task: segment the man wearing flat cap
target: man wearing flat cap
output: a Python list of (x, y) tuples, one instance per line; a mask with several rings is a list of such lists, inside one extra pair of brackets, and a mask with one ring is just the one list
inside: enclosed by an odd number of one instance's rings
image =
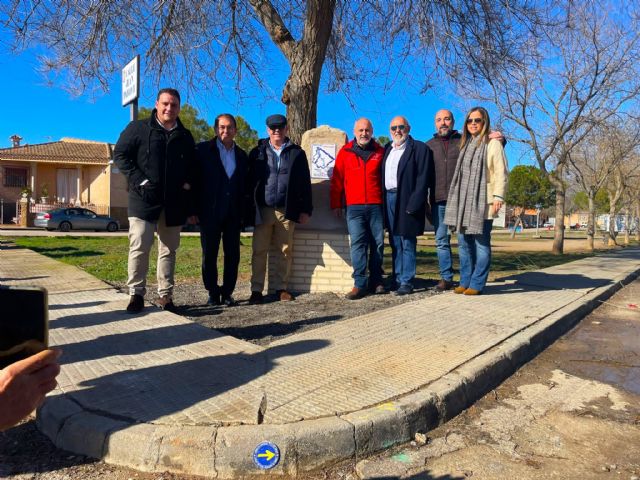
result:
[(259, 140), (258, 146), (251, 151), (249, 157), (253, 172), (254, 197), (257, 210), (253, 239), (251, 294), (249, 304), (262, 304), (267, 261), (267, 257), (272, 246), (277, 257), (274, 262), (275, 270), (273, 277), (277, 299), (281, 301), (292, 301), (293, 297), (287, 288), (292, 262), (293, 234), (296, 223), (304, 224), (308, 222), (312, 213), (312, 199), (309, 167), (305, 152), (287, 137), (288, 130), (286, 117), (277, 113), (266, 118), (268, 138)]

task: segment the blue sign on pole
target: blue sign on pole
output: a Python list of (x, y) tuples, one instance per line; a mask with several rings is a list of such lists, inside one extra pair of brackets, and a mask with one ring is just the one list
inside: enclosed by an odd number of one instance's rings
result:
[(274, 467), (278, 464), (280, 457), (279, 449), (276, 444), (266, 441), (258, 445), (254, 451), (253, 458), (256, 465), (262, 469), (270, 469)]

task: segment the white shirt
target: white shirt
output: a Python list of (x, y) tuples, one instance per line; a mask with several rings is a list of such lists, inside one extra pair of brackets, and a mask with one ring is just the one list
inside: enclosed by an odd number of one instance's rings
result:
[(228, 177), (230, 179), (235, 171), (236, 166), (235, 153), (235, 143), (232, 144), (231, 148), (227, 149), (223, 143), (216, 137), (216, 143), (220, 154), (220, 158), (222, 162), (223, 166)]
[(385, 189), (390, 190), (397, 189), (397, 175), (399, 162), (405, 150), (406, 145), (406, 141), (397, 147), (394, 143), (385, 163)]

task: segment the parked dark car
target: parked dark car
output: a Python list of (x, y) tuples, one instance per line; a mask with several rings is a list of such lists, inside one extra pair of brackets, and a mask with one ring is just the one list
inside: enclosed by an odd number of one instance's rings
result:
[(67, 208), (58, 208), (45, 212), (38, 213), (35, 218), (34, 226), (38, 227), (42, 227), (49, 231), (58, 229), (63, 232), (67, 232), (71, 230), (105, 230), (113, 233), (119, 229), (119, 225), (117, 221), (106, 215), (99, 215), (92, 211), (84, 208), (73, 207)]

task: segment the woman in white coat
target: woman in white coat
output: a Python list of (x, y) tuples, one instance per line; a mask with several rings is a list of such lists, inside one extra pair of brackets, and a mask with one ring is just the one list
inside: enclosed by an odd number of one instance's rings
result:
[(493, 221), (503, 205), (506, 192), (508, 175), (507, 162), (502, 143), (498, 140), (489, 138), (490, 128), (490, 120), (487, 110), (481, 107), (474, 107), (467, 113), (460, 148), (460, 152), (449, 192), (444, 221), (458, 236), (460, 267), (460, 285), (454, 289), (455, 293), (469, 295), (481, 294), (486, 284), (491, 264), (491, 233)]

